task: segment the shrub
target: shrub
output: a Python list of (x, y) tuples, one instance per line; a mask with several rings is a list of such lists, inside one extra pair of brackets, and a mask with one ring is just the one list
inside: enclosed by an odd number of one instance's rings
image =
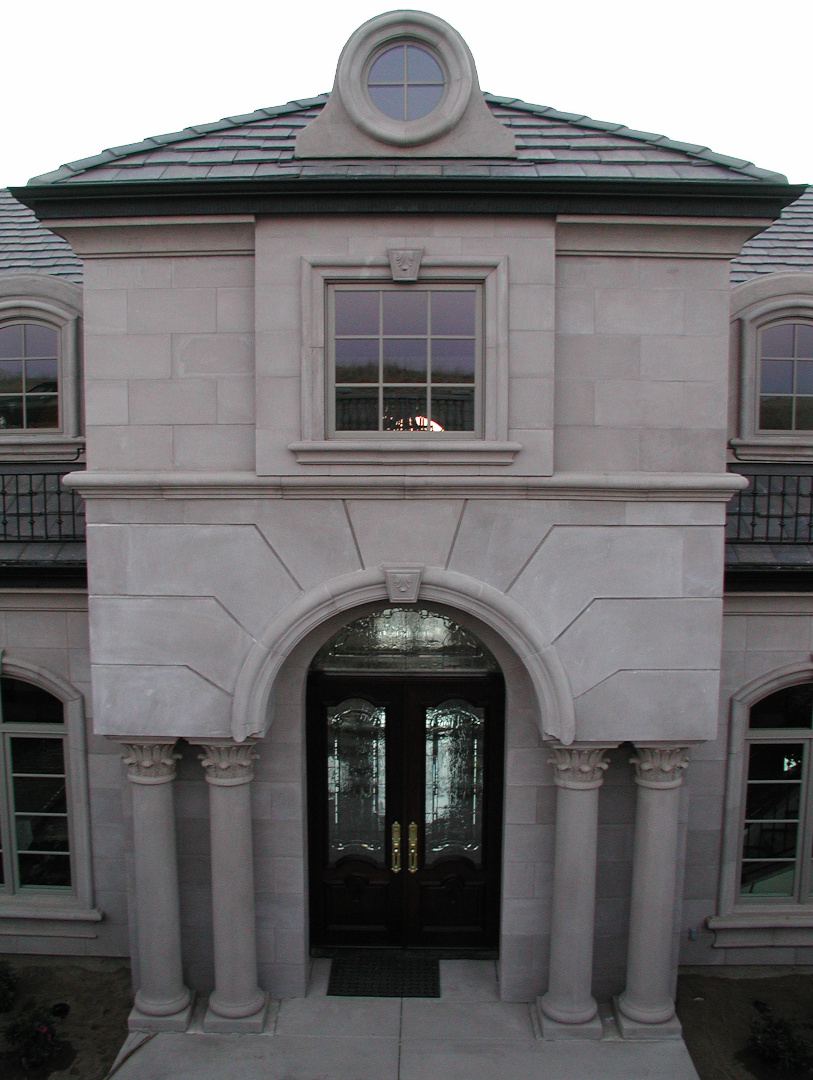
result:
[(5, 1037), (10, 1047), (18, 1053), (25, 1069), (36, 1069), (50, 1061), (56, 1052), (56, 1035), (51, 1011), (44, 1006), (30, 1003), (20, 1013), (6, 1028)]
[(762, 1002), (757, 1001), (753, 1003), (760, 1016), (751, 1023), (749, 1046), (756, 1054), (779, 1071), (798, 1070), (813, 1065), (813, 1056), (810, 1045), (798, 1032), (795, 1022), (785, 1017), (776, 1017), (769, 1006)]
[(8, 1012), (13, 1006), (17, 996), (17, 978), (8, 961), (0, 960), (0, 1012)]

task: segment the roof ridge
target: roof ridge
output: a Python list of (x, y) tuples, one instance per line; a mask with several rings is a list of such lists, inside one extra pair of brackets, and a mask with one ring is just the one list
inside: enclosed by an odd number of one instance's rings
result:
[(322, 94), (315, 97), (293, 100), (283, 105), (261, 108), (245, 114), (224, 118), (213, 122), (193, 125), (179, 131), (149, 136), (137, 142), (103, 150), (95, 155), (63, 164), (56, 170), (34, 176), (28, 180), (27, 185), (55, 183), (99, 165), (103, 165), (137, 153), (174, 143), (184, 142), (213, 132), (229, 130), (256, 121), (296, 112), (319, 105), (325, 105), (329, 94)]
[(548, 106), (538, 105), (526, 102), (521, 99), (500, 97), (484, 92), (484, 96), (487, 102), (545, 117), (564, 121), (588, 129), (608, 131), (623, 137), (683, 153), (712, 163), (719, 164), (753, 178), (787, 183), (787, 176), (771, 170), (765, 170), (748, 161), (721, 154), (701, 145), (677, 141), (660, 134), (632, 129), (623, 124), (596, 120), (584, 114), (566, 113)]

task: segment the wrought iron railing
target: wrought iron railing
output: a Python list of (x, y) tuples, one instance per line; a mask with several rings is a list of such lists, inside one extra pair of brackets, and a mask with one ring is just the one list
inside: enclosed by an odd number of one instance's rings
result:
[(727, 512), (726, 537), (728, 543), (801, 545), (813, 543), (813, 473), (753, 471), (744, 467), (736, 467), (734, 471), (748, 477), (749, 485), (730, 500)]
[(0, 495), (2, 514), (0, 518), (0, 542), (20, 542), (29, 543), (83, 541), (85, 537), (85, 512), (84, 501), (76, 492), (61, 485), (62, 478), (69, 470), (58, 472), (31, 472), (25, 471), (0, 473)]

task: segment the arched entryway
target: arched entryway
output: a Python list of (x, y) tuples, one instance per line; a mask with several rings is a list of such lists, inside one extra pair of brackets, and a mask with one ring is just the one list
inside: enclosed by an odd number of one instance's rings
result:
[(308, 672), (307, 709), (310, 938), (313, 950), (352, 945), (441, 949), (450, 953), (495, 951), (499, 932), (504, 736), (504, 683), (498, 663), (483, 643), (469, 630), (431, 607), (389, 608), (357, 618), (340, 629), (317, 653)]

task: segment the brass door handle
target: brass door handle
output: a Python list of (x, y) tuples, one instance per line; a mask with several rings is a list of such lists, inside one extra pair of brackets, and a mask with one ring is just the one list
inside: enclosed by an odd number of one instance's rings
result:
[(391, 866), (392, 872), (396, 874), (400, 872), (401, 868), (401, 827), (398, 821), (393, 823), (391, 831), (391, 843), (392, 853)]
[(418, 828), (416, 823), (412, 822), (409, 826), (408, 833), (408, 869), (410, 873), (416, 873), (418, 869)]

